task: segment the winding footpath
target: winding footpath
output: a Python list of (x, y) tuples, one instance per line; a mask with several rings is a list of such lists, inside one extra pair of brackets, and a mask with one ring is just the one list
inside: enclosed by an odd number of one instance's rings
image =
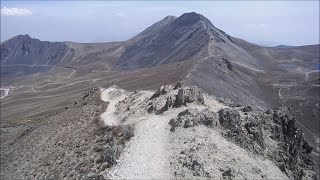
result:
[(12, 88), (11, 86), (8, 88), (0, 88), (1, 91), (4, 91), (4, 95), (0, 97), (0, 99), (4, 98), (9, 95), (9, 93)]
[(111, 86), (107, 89), (101, 89), (101, 99), (106, 102), (108, 103), (108, 105), (106, 111), (100, 116), (104, 122), (106, 126), (114, 126), (119, 125), (119, 121), (115, 115), (114, 114), (116, 107), (115, 107), (117, 103), (125, 98), (126, 96), (124, 91)]
[[(170, 126), (168, 123), (170, 119), (176, 116), (178, 112), (174, 113), (166, 113), (157, 116), (145, 114), (138, 118), (129, 120), (136, 122), (135, 126), (135, 134), (127, 144), (123, 152), (117, 161), (117, 165), (114, 166), (109, 173), (105, 175), (107, 179), (170, 179), (172, 172), (170, 172), (168, 167), (169, 161), (168, 147), (170, 136)], [(117, 103), (127, 97), (125, 91), (113, 87), (106, 89), (101, 89), (101, 99), (109, 103), (106, 112), (101, 115), (101, 117), (108, 126), (118, 125), (120, 121), (119, 120), (114, 113), (115, 112)]]

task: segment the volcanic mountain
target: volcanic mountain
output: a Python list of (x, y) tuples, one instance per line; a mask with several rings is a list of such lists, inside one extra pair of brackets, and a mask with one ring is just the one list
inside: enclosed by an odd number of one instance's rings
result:
[[(93, 87), (100, 86), (107, 87), (114, 84), (129, 90), (154, 89), (161, 85), (170, 84), (182, 81), (187, 85), (197, 86), (206, 92), (219, 98), (228, 99), (240, 105), (250, 105), (256, 110), (264, 110), (281, 105), (287, 105), (291, 107), (294, 115), (299, 119), (298, 126), (304, 130), (306, 138), (315, 147), (319, 141), (319, 74), (319, 70), (315, 68), (319, 63), (319, 45), (280, 48), (259, 46), (231, 36), (216, 27), (203, 15), (192, 12), (183, 14), (179, 17), (169, 16), (154, 24), (131, 39), (121, 42), (99, 43), (47, 42), (32, 38), (27, 35), (19, 35), (1, 43), (1, 87), (10, 87), (9, 94), (1, 99), (1, 119), (10, 124), (14, 122), (19, 123), (27, 121), (26, 119), (42, 116), (60, 109), (73, 102), (79, 95)], [(320, 149), (315, 149), (317, 153)]]

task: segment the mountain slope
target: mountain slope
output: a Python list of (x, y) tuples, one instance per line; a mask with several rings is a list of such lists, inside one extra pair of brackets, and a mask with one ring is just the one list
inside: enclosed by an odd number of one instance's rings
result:
[(166, 63), (182, 61), (204, 57), (207, 55), (203, 51), (205, 46), (207, 46), (209, 39), (207, 19), (201, 15), (194, 13), (187, 13), (165, 24), (160, 31), (158, 30), (151, 33), (148, 33), (126, 49), (121, 56), (115, 65), (116, 68), (121, 69), (134, 69), (153, 66)]
[(85, 68), (90, 69), (96, 68), (99, 69), (110, 69), (113, 63), (123, 51), (124, 47), (122, 42), (106, 43), (89, 43), (57, 42), (40, 41), (39, 39), (32, 38), (28, 35), (19, 35), (1, 43), (1, 74), (8, 76), (27, 75), (42, 72), (46, 72), (55, 68), (67, 68), (76, 69), (87, 65), (91, 66)]
[(70, 50), (65, 43), (57, 42), (55, 43), (46, 41), (42, 42), (40, 40), (31, 38), (29, 35), (19, 35), (6, 41), (1, 43), (1, 65), (21, 64), (32, 65), (32, 64), (51, 65), (57, 64), (60, 60), (64, 58)]
[(314, 146), (319, 146), (319, 140), (320, 124), (319, 120), (320, 116), (320, 106), (319, 108), (320, 100), (320, 83), (319, 85), (320, 71), (315, 67), (319, 64), (320, 56), (320, 45), (315, 45), (301, 46), (282, 48), (269, 48), (256, 45), (237, 38), (232, 38), (233, 42), (260, 60), (266, 72), (265, 76), (256, 77), (262, 84), (266, 85), (264, 89), (269, 89), (269, 91), (274, 92), (268, 96), (272, 98), (273, 106), (282, 105), (286, 105), (292, 107), (292, 112), (298, 119), (302, 119), (296, 125), (304, 130), (308, 140), (315, 143)]

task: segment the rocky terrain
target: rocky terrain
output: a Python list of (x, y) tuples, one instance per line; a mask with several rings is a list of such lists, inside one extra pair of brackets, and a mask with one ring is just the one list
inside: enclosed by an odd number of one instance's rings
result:
[[(198, 87), (185, 87), (180, 83), (175, 86), (163, 86), (154, 93), (140, 91), (134, 93), (124, 92), (127, 97), (120, 101), (115, 112), (118, 116), (118, 120), (125, 124), (135, 124), (136, 129), (135, 136), (125, 149), (124, 155), (120, 157), (120, 164), (115, 166), (108, 177), (113, 178), (158, 178), (162, 177), (173, 178), (226, 178), (237, 179), (241, 178), (270, 179), (309, 179), (316, 178), (316, 172), (318, 165), (311, 156), (312, 148), (303, 137), (303, 132), (295, 127), (295, 120), (288, 107), (278, 108), (264, 112), (254, 110), (249, 106), (242, 106), (223, 99), (219, 99), (202, 92)], [(166, 168), (169, 163), (171, 168)], [(146, 166), (138, 167), (142, 164)], [(158, 167), (154, 169), (156, 163)]]
[(243, 106), (224, 99), (220, 99), (206, 93), (197, 87), (190, 87), (179, 83), (175, 85), (163, 86), (156, 91), (127, 91), (115, 86), (104, 89), (93, 89), (84, 95), (82, 99), (60, 111), (38, 120), (31, 125), (22, 124), (16, 125), (11, 124), (1, 125), (1, 178), (8, 179), (102, 179), (115, 179), (120, 178), (139, 179), (162, 178), (175, 178), (252, 179), (316, 179), (319, 165), (316, 160), (311, 157), (312, 148), (303, 137), (303, 132), (295, 127), (295, 118), (287, 107), (282, 107), (264, 112), (254, 110), (249, 106)]
[[(66, 179), (115, 178), (185, 178), (264, 179), (298, 179), (315, 177), (315, 172), (319, 167), (320, 139), (320, 122), (319, 45), (275, 47), (263, 47), (231, 36), (216, 27), (203, 15), (192, 12), (177, 17), (168, 16), (127, 41), (99, 43), (51, 42), (38, 40), (27, 35), (19, 35), (1, 43), (1, 170), (1, 177), (8, 179), (27, 177), (29, 179)], [(84, 92), (90, 92), (80, 101)], [(105, 101), (108, 107), (105, 112)], [(61, 167), (67, 171), (61, 172)], [(33, 154), (35, 150), (40, 153)]]

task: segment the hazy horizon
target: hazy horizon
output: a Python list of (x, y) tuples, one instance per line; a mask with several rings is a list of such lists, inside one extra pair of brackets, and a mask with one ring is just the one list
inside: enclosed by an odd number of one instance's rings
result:
[(178, 1), (140, 1), (136, 2), (130, 1), (123, 2), (105, 1), (82, 1), (78, 2), (74, 1), (65, 2), (61, 1), (47, 1), (43, 2), (29, 1), (2, 1), (1, 10), (1, 42), (20, 34), (28, 34), (32, 37), (47, 41), (68, 41), (88, 43), (97, 42), (124, 41), (136, 35), (151, 25), (169, 15), (179, 16), (184, 13), (189, 12), (196, 12), (205, 16), (218, 28), (230, 35), (256, 44), (273, 46), (278, 45), (290, 45), (294, 46), (315, 44), (319, 44), (319, 1), (307, 1), (303, 2), (295, 1), (285, 1), (281, 2), (271, 1), (258, 2), (254, 1), (238, 1), (234, 2), (206, 1), (199, 2), (191, 1), (184, 2)]

